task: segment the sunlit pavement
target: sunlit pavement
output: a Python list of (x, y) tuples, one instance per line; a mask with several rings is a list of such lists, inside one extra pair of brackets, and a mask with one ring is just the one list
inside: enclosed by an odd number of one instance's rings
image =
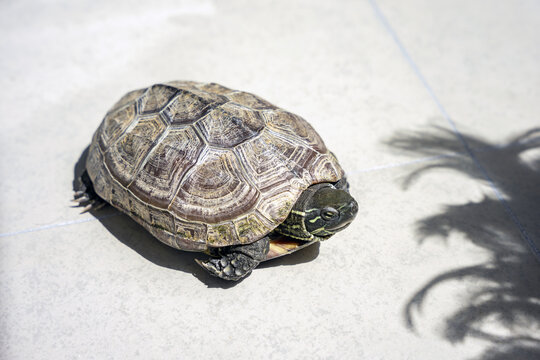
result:
[[(5, 359), (284, 359), (532, 359), (540, 356), (540, 225), (540, 100), (540, 40), (540, 4), (534, 1), (300, 1), (292, 2), (194, 1), (141, 2), (66, 1), (49, 4), (24, 1), (0, 3), (0, 111), (0, 358)], [(182, 79), (213, 82), (254, 93), (309, 120), (344, 166), (360, 209), (355, 223), (325, 243), (264, 264), (243, 281), (233, 285), (209, 277), (193, 261), (202, 255), (180, 252), (159, 243), (131, 220), (110, 208), (82, 215), (70, 203), (75, 166), (108, 108), (127, 91), (159, 82)]]

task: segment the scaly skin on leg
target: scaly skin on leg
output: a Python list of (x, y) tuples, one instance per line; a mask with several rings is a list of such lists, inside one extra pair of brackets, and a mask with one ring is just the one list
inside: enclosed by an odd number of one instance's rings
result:
[(227, 280), (237, 281), (249, 274), (260, 262), (264, 261), (269, 250), (269, 243), (270, 241), (268, 237), (265, 237), (251, 244), (234, 246), (217, 249), (217, 255), (222, 257), (214, 257), (204, 261), (196, 259), (196, 262), (208, 271), (212, 275)]

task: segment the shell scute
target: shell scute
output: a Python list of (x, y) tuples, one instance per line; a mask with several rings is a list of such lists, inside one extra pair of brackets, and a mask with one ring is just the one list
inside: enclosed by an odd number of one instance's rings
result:
[(231, 89), (216, 83), (199, 83), (195, 86), (200, 89), (207, 92), (222, 95), (235, 91)]
[(316, 160), (311, 163), (306, 165), (307, 170), (309, 171), (310, 175), (315, 183), (322, 182), (337, 182), (345, 175), (341, 167), (337, 165), (337, 161), (332, 153), (328, 153), (319, 156)]
[(110, 171), (115, 175), (122, 185), (127, 187), (133, 179), (139, 164), (142, 162), (160, 135), (165, 131), (166, 127), (158, 114), (148, 118), (139, 118), (134, 127), (129, 129), (120, 137), (116, 143), (109, 148), (105, 155), (105, 162)]
[(101, 198), (110, 203), (112, 189), (110, 184), (111, 180), (111, 177), (107, 169), (104, 165), (103, 155), (98, 145), (97, 141), (93, 141), (89, 148), (86, 168), (91, 179), (92, 179), (93, 185), (95, 191)]
[(191, 89), (188, 90), (180, 89), (172, 101), (166, 106), (162, 112), (169, 123), (173, 125), (188, 125), (198, 120), (216, 107), (228, 101), (226, 97)]
[(272, 109), (277, 109), (274, 105), (263, 99), (250, 93), (239, 91), (235, 91), (233, 92), (227, 93), (227, 97), (232, 101), (249, 108), (257, 110)]
[(115, 207), (122, 209), (126, 212), (131, 216), (131, 205), (129, 199), (131, 196), (128, 190), (116, 181), (112, 181), (109, 185), (110, 189), (110, 194), (109, 203)]
[(263, 193), (284, 187), (290, 187), (289, 181), (296, 176), (289, 166), (289, 158), (294, 152), (295, 148), (289, 143), (272, 137), (268, 132), (263, 130), (260, 136), (242, 144), (236, 147), (235, 151), (240, 161), (246, 169), (246, 173), (252, 183)]
[(226, 223), (214, 224), (208, 226), (207, 245), (213, 247), (220, 247), (225, 246), (232, 245), (238, 242), (238, 237), (235, 230), (234, 224), (231, 222), (224, 222)]
[(171, 86), (176, 88), (179, 89), (198, 89), (198, 87), (200, 83), (194, 82), (196, 81), (189, 81), (181, 80), (179, 81), (174, 81), (166, 82), (165, 85)]
[(175, 224), (175, 234), (177, 235), (176, 240), (178, 247), (183, 249), (196, 251), (199, 250), (203, 250), (206, 248), (207, 240), (207, 225), (205, 224), (181, 220), (176, 216), (174, 220)]
[(174, 96), (178, 90), (176, 87), (162, 84), (157, 84), (150, 87), (138, 100), (138, 114), (149, 114), (154, 113), (162, 109)]
[(132, 103), (135, 104), (136, 100), (137, 100), (144, 94), (147, 89), (138, 89), (129, 92), (122, 97), (111, 109), (109, 113), (114, 111), (120, 108)]
[(208, 113), (205, 117), (198, 121), (196, 125), (204, 136), (210, 145), (223, 148), (230, 148), (235, 146), (258, 135), (264, 127), (264, 122), (259, 113), (234, 103), (228, 102)]
[(286, 111), (279, 109), (278, 110), (268, 111), (264, 111), (263, 115), (266, 120), (266, 125), (271, 129), (290, 138), (300, 139), (304, 143), (318, 152), (325, 153), (328, 151), (322, 139), (309, 123), (301, 117)]
[(210, 151), (200, 157), (198, 162), (186, 176), (169, 208), (172, 211), (187, 220), (209, 223), (216, 223), (232, 219), (251, 210), (257, 202), (260, 193), (244, 177), (241, 167), (233, 153), (229, 151)]
[(137, 196), (143, 200), (155, 206), (166, 209), (173, 199), (180, 183), (188, 169), (195, 165), (204, 146), (203, 142), (192, 127), (181, 129), (171, 129), (165, 137), (155, 145), (150, 156), (147, 156), (146, 161), (140, 168), (134, 179), (128, 187)]
[(298, 188), (292, 188), (287, 190), (283, 189), (270, 193), (263, 194), (258, 210), (262, 215), (276, 226), (280, 224), (287, 216), (302, 190)]
[(104, 151), (119, 138), (124, 130), (131, 124), (135, 117), (136, 113), (136, 108), (134, 103), (111, 112), (106, 115), (100, 127), (100, 131), (97, 132), (98, 136), (98, 140), (101, 150)]
[(270, 232), (274, 228), (273, 224), (266, 219), (259, 213), (256, 211), (234, 221), (235, 230), (238, 237), (240, 243), (249, 243), (254, 238), (261, 238)]
[(172, 228), (175, 229), (174, 221), (174, 217), (168, 211), (150, 206), (148, 206), (149, 220), (148, 222), (152, 227), (170, 232)]

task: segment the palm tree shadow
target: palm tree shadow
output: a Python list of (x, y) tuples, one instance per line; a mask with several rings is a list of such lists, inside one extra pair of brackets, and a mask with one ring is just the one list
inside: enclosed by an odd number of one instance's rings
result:
[[(155, 238), (142, 227), (128, 216), (108, 205), (99, 210), (88, 212), (93, 216), (119, 241), (156, 265), (191, 274), (211, 288), (230, 288), (236, 286), (249, 276), (237, 282), (223, 280), (212, 276), (195, 263), (195, 258), (204, 259), (207, 255), (199, 253), (180, 251), (164, 244)], [(283, 257), (264, 262), (258, 268), (262, 269), (273, 266), (282, 266), (298, 264), (314, 260), (319, 255), (319, 242), (304, 249)], [(84, 172), (88, 150), (88, 146), (80, 156), (74, 167), (73, 190), (78, 191), (81, 187), (80, 175)]]
[[(474, 280), (475, 288), (463, 294), (466, 300), (459, 309), (445, 317), (444, 338), (453, 343), (462, 342), (469, 338), (479, 338), (488, 341), (490, 345), (479, 358), (485, 360), (540, 358), (540, 338), (538, 330), (540, 326), (540, 264), (512, 221), (499, 221), (502, 207), (499, 199), (485, 195), (481, 201), (446, 206), (441, 212), (420, 220), (416, 225), (420, 243), (429, 239), (446, 238), (453, 232), (462, 234), (461, 238), (485, 250), (489, 256), (487, 261), (440, 274), (432, 279), (414, 294), (403, 310), (407, 326), (412, 330), (416, 329), (415, 321), (431, 291), (449, 281)], [(510, 207), (520, 214), (540, 214), (540, 159), (524, 160), (527, 151), (540, 148), (540, 128), (536, 128), (511, 138), (505, 145), (494, 145), (470, 134), (463, 135), (476, 157), (495, 181)], [(403, 181), (404, 188), (412, 187), (418, 178), (429, 171), (441, 168), (454, 170), (476, 180), (485, 181), (485, 177), (476, 167), (453, 132), (440, 128), (434, 128), (427, 131), (411, 133), (398, 133), (385, 143), (395, 150), (416, 155), (431, 156), (442, 154), (436, 161), (413, 170)], [(538, 223), (525, 217), (524, 228), (530, 230), (530, 234), (538, 234)], [(497, 324), (500, 331), (494, 332), (485, 325), (489, 322)]]

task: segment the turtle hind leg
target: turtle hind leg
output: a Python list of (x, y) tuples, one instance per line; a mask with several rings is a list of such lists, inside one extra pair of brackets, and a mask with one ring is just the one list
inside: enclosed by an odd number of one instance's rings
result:
[(217, 257), (212, 257), (205, 261), (196, 259), (196, 262), (212, 275), (227, 280), (237, 281), (250, 274), (253, 269), (258, 266), (260, 262), (264, 261), (269, 250), (269, 238), (265, 237), (255, 242), (247, 245), (240, 245), (217, 249)]
[(83, 207), (81, 214), (87, 212), (91, 210), (98, 210), (107, 204), (106, 202), (98, 196), (93, 187), (93, 185), (88, 174), (86, 170), (85, 170), (80, 177), (80, 186), (79, 190), (75, 192), (72, 201), (76, 203), (75, 207)]

